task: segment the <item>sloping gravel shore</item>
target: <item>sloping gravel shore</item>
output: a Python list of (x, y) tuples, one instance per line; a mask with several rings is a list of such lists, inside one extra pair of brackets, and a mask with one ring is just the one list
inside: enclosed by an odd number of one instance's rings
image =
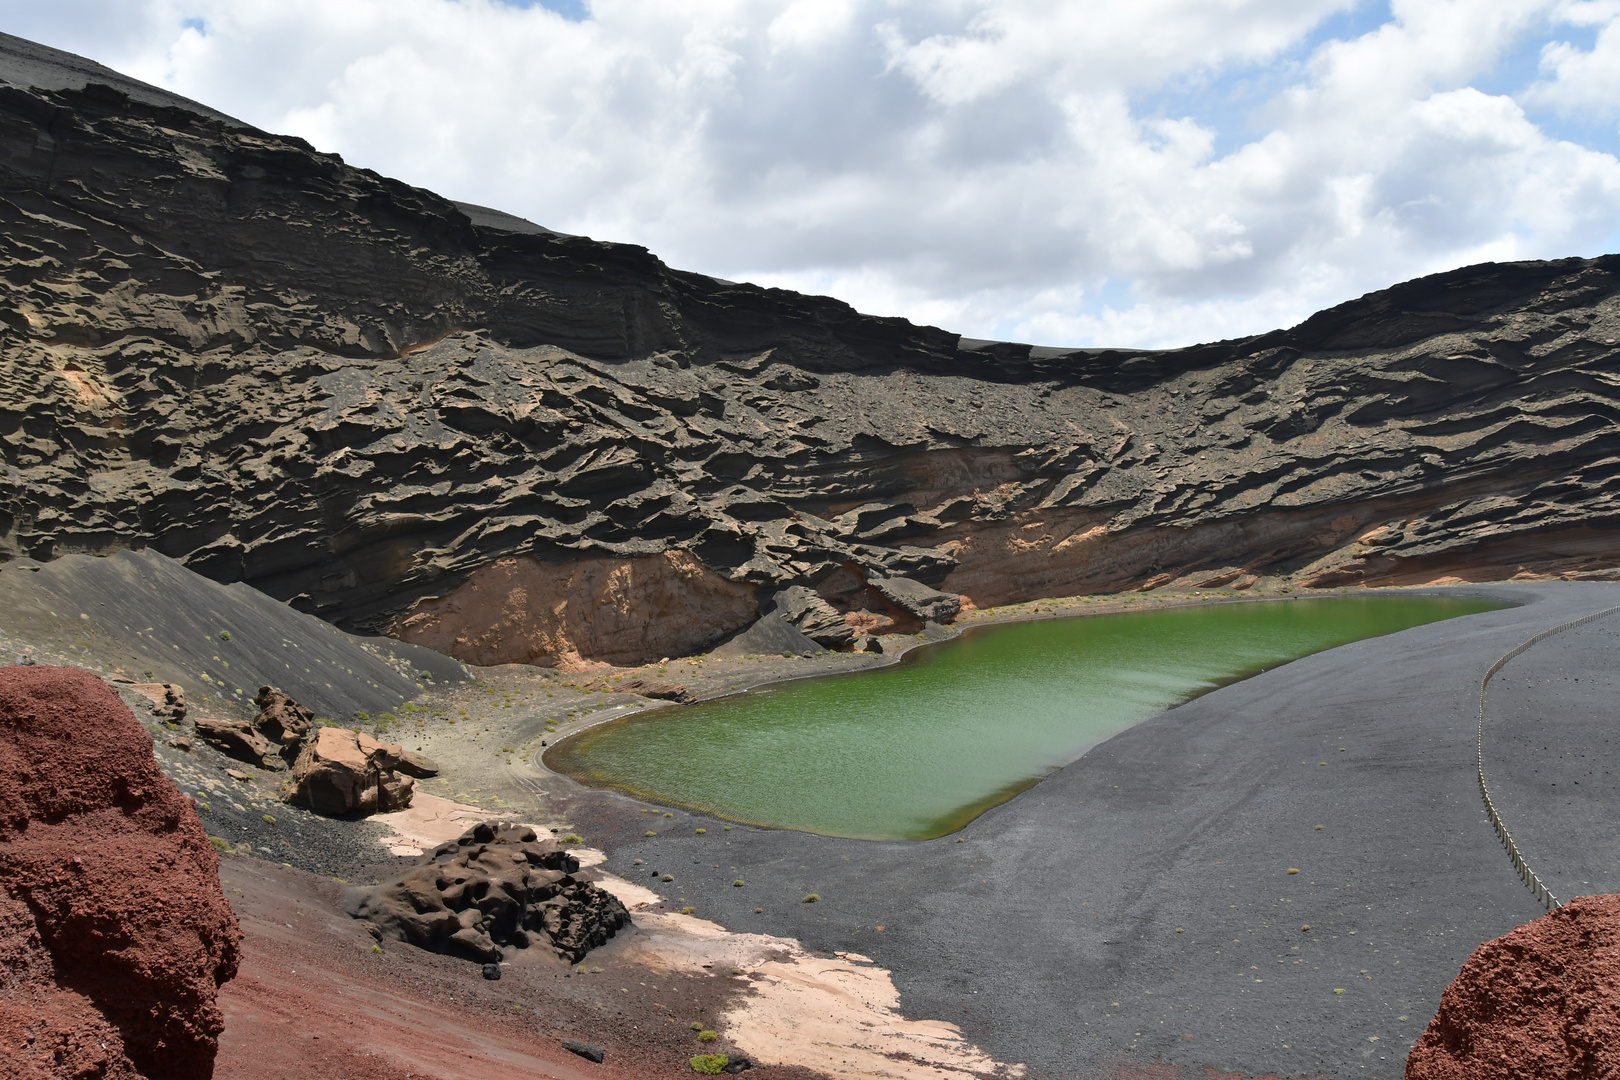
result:
[[(1119, 735), (1020, 797), (987, 813), (958, 835), (922, 843), (871, 843), (741, 827), (695, 835), (686, 814), (613, 849), (607, 866), (628, 874), (648, 866), (674, 873), (685, 901), (728, 927), (800, 938), (811, 949), (860, 951), (893, 972), (907, 1014), (948, 1020), (998, 1060), (1027, 1062), (1032, 1078), (1092, 1075), (1148, 1061), (1284, 1076), (1397, 1077), (1444, 989), (1473, 948), (1542, 912), (1512, 870), (1484, 815), (1473, 772), (1478, 679), (1495, 659), (1537, 631), (1620, 602), (1620, 586), (1554, 583), (1467, 589), (1523, 606), (1437, 623), (1308, 657), (1187, 703)], [(1608, 701), (1604, 682), (1571, 673), (1547, 716)], [(1584, 671), (1613, 655), (1592, 647), (1586, 637), (1549, 639), (1533, 655), (1566, 655)]]

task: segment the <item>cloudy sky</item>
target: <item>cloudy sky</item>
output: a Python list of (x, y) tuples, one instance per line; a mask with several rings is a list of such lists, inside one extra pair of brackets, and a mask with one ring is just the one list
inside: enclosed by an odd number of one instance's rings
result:
[(1482, 261), (1620, 252), (1620, 0), (580, 0), (0, 0), (0, 29), (72, 51), (449, 197), (496, 206), (565, 232), (646, 245), (673, 266), (839, 297), (870, 313), (899, 315), (973, 335), (1060, 345), (1174, 345), (1291, 325), (1317, 309), (1417, 275)]

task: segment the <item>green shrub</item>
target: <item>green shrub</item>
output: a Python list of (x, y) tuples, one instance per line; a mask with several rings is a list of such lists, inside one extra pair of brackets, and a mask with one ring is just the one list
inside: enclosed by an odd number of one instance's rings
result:
[(211, 845), (218, 851), (222, 853), (229, 853), (234, 850), (230, 842), (219, 836), (209, 836), (208, 838)]
[(718, 1054), (701, 1054), (690, 1058), (690, 1066), (693, 1072), (704, 1075), (721, 1075), (729, 1063), (729, 1059), (726, 1055)]
[(714, 1042), (718, 1037), (717, 1032), (710, 1030), (702, 1030), (698, 1032), (698, 1039), (703, 1042)]
[(364, 711), (355, 711), (354, 716), (358, 722), (365, 723), (370, 721), (370, 717), (368, 713)]
[(227, 641), (231, 640), (231, 635), (229, 631), (221, 631), (218, 636), (220, 641)]
[(559, 842), (563, 844), (578, 844), (584, 842), (584, 838), (575, 833), (569, 833), (558, 838)]
[(804, 897), (802, 903), (812, 903), (819, 902), (820, 898), (819, 894), (811, 893)]

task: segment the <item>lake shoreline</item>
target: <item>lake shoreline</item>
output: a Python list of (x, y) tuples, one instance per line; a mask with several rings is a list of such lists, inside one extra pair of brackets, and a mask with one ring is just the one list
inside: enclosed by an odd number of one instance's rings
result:
[[(1451, 603), (1499, 605), (1473, 588), (1420, 587), (1261, 596), (1046, 600), (989, 611), (950, 631), (901, 638), (889, 653), (860, 669), (879, 681), (850, 683), (811, 659), (793, 662), (787, 679), (767, 669), (692, 702), (709, 706), (697, 727), (648, 726), (638, 717), (661, 704), (584, 717), (552, 735), (533, 764), (568, 783), (756, 828), (787, 828), (852, 839), (923, 841), (959, 830), (990, 809), (1022, 793), (1125, 728), (1221, 688), (1319, 651), (1474, 612)], [(985, 721), (1004, 706), (1031, 720), (989, 742)], [(1185, 618), (1116, 622), (1091, 630), (1088, 617), (1179, 612)], [(1313, 613), (1261, 615), (1254, 606), (1285, 599), (1304, 599)], [(1015, 636), (966, 646), (982, 627)], [(953, 642), (968, 650), (920, 654), (922, 646)], [(921, 657), (931, 673), (894, 671)], [(1011, 627), (1064, 622), (1068, 628), (1012, 631)], [(870, 738), (851, 744), (851, 717)], [(601, 736), (582, 749), (576, 740), (589, 732)], [(1334, 616), (1332, 604), (1363, 601)], [(848, 752), (859, 742), (871, 756)]]

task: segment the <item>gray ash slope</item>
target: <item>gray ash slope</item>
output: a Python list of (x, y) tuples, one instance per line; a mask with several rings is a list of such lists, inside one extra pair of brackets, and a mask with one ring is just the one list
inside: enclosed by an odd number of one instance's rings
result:
[(1032, 349), (859, 314), (843, 303), (675, 271), (641, 248), (561, 235), (493, 211), (461, 206), (152, 90), (101, 78), (78, 59), (12, 41), (0, 54), (0, 352), (0, 556), (43, 558), (147, 545), (218, 581), (242, 581), (346, 627), (385, 630), (424, 597), (442, 596), (497, 559), (522, 554), (553, 564), (689, 551), (714, 573), (762, 590), (823, 583), (844, 567), (860, 578), (904, 575), (985, 603), (1163, 585), (1238, 584), (1280, 574), (1312, 586), (1534, 575), (1611, 576), (1620, 565), (1615, 510), (1620, 258), (1476, 266), (1407, 283), (1324, 312), (1288, 331), (1164, 352)]
[(0, 646), (9, 650), (3, 662), (69, 663), (94, 669), (105, 677), (179, 684), (185, 688), (192, 716), (251, 718), (257, 711), (252, 701), (260, 685), (274, 685), (335, 724), (351, 724), (356, 713), (378, 714), (417, 697), (426, 685), (452, 685), (467, 679), (463, 665), (431, 650), (385, 638), (365, 639), (349, 635), (240, 583), (222, 586), (153, 551), (122, 551), (106, 558), (72, 554), (43, 565), (23, 558), (0, 567)]

